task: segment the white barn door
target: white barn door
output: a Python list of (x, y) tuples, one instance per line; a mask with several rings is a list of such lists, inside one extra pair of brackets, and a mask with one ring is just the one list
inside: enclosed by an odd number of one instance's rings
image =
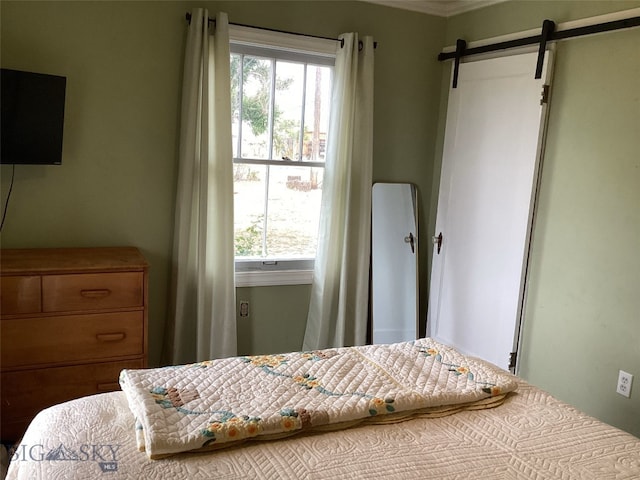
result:
[(460, 64), (458, 87), (450, 89), (435, 235), (442, 234), (441, 247), (434, 243), (427, 334), (437, 340), (455, 347), (464, 353), (485, 359), (505, 369), (509, 369), (510, 353), (516, 351), (522, 303), (526, 262), (528, 251), (539, 162), (542, 150), (546, 108), (541, 99), (544, 84), (549, 85), (551, 52), (547, 51), (542, 79), (534, 79), (537, 53), (520, 54)]

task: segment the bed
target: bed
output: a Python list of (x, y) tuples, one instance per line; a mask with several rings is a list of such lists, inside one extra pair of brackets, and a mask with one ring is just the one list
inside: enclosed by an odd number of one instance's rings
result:
[[(245, 357), (160, 369), (124, 371), (121, 380), (123, 391), (86, 397), (48, 408), (35, 417), (12, 457), (7, 479), (86, 479), (90, 478), (157, 479), (226, 479), (271, 478), (284, 479), (395, 478), (470, 479), (640, 479), (640, 439), (594, 419), (520, 379), (479, 360), (464, 356), (427, 338), (401, 345), (357, 347), (355, 352), (338, 349), (273, 356)], [(269, 422), (270, 408), (263, 408), (258, 417), (233, 417), (251, 427), (243, 437), (225, 441), (233, 430), (214, 431), (191, 423), (208, 421), (220, 412), (219, 406), (203, 415), (196, 414), (205, 402), (213, 403), (207, 387), (224, 406), (237, 399), (231, 410), (263, 407), (268, 403), (248, 395), (260, 377), (271, 382), (265, 393), (287, 399), (273, 411), (281, 416), (296, 409), (295, 398), (305, 398), (307, 424), (317, 423), (316, 428), (291, 427), (301, 416), (277, 423), (289, 427), (277, 432)], [(338, 406), (348, 417), (336, 417), (327, 403)], [(169, 392), (151, 386), (158, 382), (177, 387)], [(181, 427), (199, 434), (182, 441)], [(370, 377), (378, 392), (366, 387), (368, 372), (378, 372)], [(197, 384), (200, 395), (184, 396)], [(304, 364), (305, 376), (290, 373)], [(215, 378), (210, 385), (201, 376), (210, 374)], [(238, 380), (233, 372), (236, 367), (246, 380)], [(425, 397), (420, 389), (426, 384), (431, 384)], [(351, 409), (348, 405), (365, 405), (365, 409)], [(363, 362), (353, 368), (353, 356)], [(408, 387), (406, 379), (418, 380)], [(177, 402), (176, 391), (184, 392)], [(265, 434), (252, 436), (255, 429)], [(350, 374), (359, 379), (356, 385)]]

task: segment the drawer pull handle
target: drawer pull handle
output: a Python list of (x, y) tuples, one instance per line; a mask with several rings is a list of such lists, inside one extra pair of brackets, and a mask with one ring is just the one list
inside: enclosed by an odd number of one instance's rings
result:
[(98, 341), (105, 342), (113, 342), (120, 341), (125, 339), (126, 335), (125, 333), (120, 332), (118, 333), (96, 334), (96, 337)]
[(115, 382), (110, 382), (108, 383), (98, 383), (96, 386), (97, 391), (105, 392), (110, 391), (112, 391), (120, 389), (120, 387), (119, 383)]
[(111, 294), (111, 290), (107, 289), (94, 289), (90, 290), (81, 290), (80, 293), (82, 297), (89, 298), (103, 298), (108, 296)]

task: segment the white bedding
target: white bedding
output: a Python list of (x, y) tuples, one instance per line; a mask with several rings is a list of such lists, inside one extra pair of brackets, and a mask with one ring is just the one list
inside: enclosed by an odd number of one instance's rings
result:
[(151, 460), (137, 449), (135, 436), (131, 433), (134, 421), (123, 392), (115, 392), (79, 399), (44, 410), (33, 421), (13, 458), (8, 476), (9, 480), (114, 479), (150, 480), (165, 479), (343, 479), (548, 479), (640, 479), (640, 439), (616, 429), (578, 411), (520, 380), (517, 391), (508, 396), (503, 405), (493, 409), (462, 412), (439, 418), (416, 418), (400, 423), (360, 426), (342, 431), (307, 434), (275, 441), (248, 443), (244, 446), (212, 452), (179, 454), (162, 460)]

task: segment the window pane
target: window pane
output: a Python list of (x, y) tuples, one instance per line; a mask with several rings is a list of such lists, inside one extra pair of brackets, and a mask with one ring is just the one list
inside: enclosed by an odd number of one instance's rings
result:
[(260, 165), (234, 164), (234, 220), (235, 242), (235, 257), (263, 257), (263, 238), (265, 215), (265, 203), (266, 171), (267, 167)]
[(331, 89), (332, 73), (330, 67), (325, 67), (309, 65), (307, 69), (307, 78), (305, 112), (305, 134), (303, 152), (303, 160), (310, 161), (324, 161), (325, 157), (326, 141), (328, 128), (331, 97)]
[(272, 66), (273, 62), (269, 59), (262, 59), (248, 56), (244, 56), (243, 67), (242, 111), (241, 148), (241, 158), (269, 159), (269, 137), (271, 98)]
[(268, 258), (315, 257), (316, 250), (323, 176), (324, 168), (281, 166), (271, 166), (269, 177), (269, 203), (267, 227), (267, 254)]
[(276, 61), (276, 68), (275, 108), (274, 112), (273, 159), (283, 159), (300, 160), (300, 137), (304, 89), (304, 64)]
[[(232, 124), (234, 168), (234, 222), (236, 259), (252, 270), (274, 270), (292, 268), (308, 268), (307, 261), (315, 258), (324, 168), (305, 166), (302, 162), (324, 162), (331, 101), (332, 66), (321, 66), (304, 63), (312, 60), (278, 56), (278, 52), (269, 51), (264, 54), (257, 51), (239, 50), (231, 54)], [(273, 165), (283, 158), (301, 162), (293, 165)], [(242, 163), (243, 159), (251, 159), (251, 163)]]

